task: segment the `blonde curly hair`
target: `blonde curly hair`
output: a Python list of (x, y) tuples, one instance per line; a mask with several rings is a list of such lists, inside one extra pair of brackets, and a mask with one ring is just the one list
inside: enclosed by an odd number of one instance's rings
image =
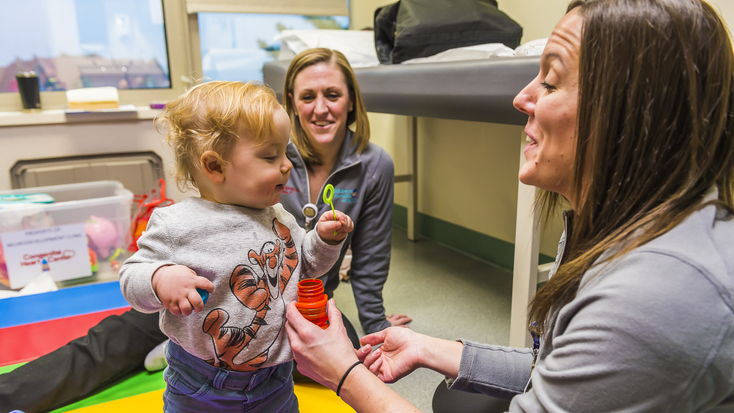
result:
[(178, 186), (182, 191), (198, 187), (194, 177), (194, 172), (201, 169), (200, 157), (203, 153), (210, 150), (218, 154), (225, 165), (238, 139), (244, 138), (253, 139), (256, 144), (261, 143), (275, 131), (274, 114), (281, 107), (273, 90), (259, 82), (211, 81), (197, 85), (173, 101), (168, 103), (162, 112), (155, 119), (156, 130), (160, 133), (165, 130), (165, 140), (173, 150), (175, 162), (174, 176)]

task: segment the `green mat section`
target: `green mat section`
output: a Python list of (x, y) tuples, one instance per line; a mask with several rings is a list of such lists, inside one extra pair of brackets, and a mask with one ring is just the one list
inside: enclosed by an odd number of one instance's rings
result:
[[(53, 411), (53, 413), (65, 412), (107, 402), (137, 395), (163, 389), (165, 388), (166, 384), (163, 378), (163, 370), (154, 373), (150, 373), (146, 371), (140, 372), (118, 381), (97, 393), (91, 396), (62, 408)], [(9, 372), (21, 366), (26, 363), (17, 364), (0, 367), (0, 374)]]
[(163, 389), (167, 386), (163, 378), (163, 370), (154, 373), (150, 373), (146, 371), (140, 372), (119, 381), (91, 396), (62, 408), (53, 411), (53, 413), (65, 412), (107, 402), (137, 395)]
[(6, 373), (11, 371), (25, 364), (26, 363), (21, 363), (17, 364), (0, 367), (0, 374)]

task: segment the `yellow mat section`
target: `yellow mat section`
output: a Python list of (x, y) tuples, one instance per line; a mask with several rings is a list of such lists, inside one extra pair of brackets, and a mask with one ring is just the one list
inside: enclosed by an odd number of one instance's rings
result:
[[(301, 413), (354, 413), (355, 411), (345, 403), (328, 388), (315, 384), (295, 384), (295, 392), (299, 402), (299, 409)], [(128, 413), (132, 412), (139, 413), (158, 413), (163, 411), (163, 402), (162, 398), (163, 390), (159, 390), (109, 402), (74, 410), (75, 413)]]
[(160, 390), (103, 403), (74, 410), (71, 412), (88, 413), (126, 413), (133, 412), (140, 413), (155, 412), (159, 413), (163, 411), (163, 400), (162, 398), (163, 390)]
[(299, 401), (299, 409), (301, 413), (354, 413), (355, 411), (338, 397), (332, 390), (318, 384), (295, 384), (295, 393)]

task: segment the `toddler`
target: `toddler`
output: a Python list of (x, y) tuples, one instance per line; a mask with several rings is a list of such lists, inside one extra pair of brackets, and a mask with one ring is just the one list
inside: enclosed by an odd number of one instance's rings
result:
[(167, 366), (165, 373), (164, 412), (299, 412), (291, 375), (293, 357), (284, 329), (286, 304), (296, 299), (298, 279), (317, 277), (329, 270), (338, 258), (343, 240), (354, 227), (349, 217), (340, 212), (323, 214), (315, 230), (307, 233), (279, 203), (280, 195), (288, 179), (292, 165), (286, 156), (290, 128), (288, 116), (278, 103), (272, 90), (258, 83), (221, 82), (211, 81), (197, 86), (167, 105), (155, 123), (166, 130), (166, 141), (173, 148), (179, 187), (197, 187), (200, 195), (154, 211), (138, 244), (139, 250), (125, 262), (120, 271), (121, 291), (132, 307), (142, 312), (159, 312), (161, 329), (170, 339), (166, 349)]

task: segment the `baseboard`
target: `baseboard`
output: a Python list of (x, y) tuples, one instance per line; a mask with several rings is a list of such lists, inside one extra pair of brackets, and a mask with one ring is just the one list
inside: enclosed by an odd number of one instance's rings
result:
[[(514, 265), (514, 244), (490, 236), (422, 213), (418, 213), (417, 226), (418, 233), (421, 237), (511, 272)], [(407, 208), (400, 205), (394, 204), (393, 215), (393, 222), (396, 227), (407, 228)], [(539, 264), (553, 262), (554, 258), (540, 253), (539, 258)]]

